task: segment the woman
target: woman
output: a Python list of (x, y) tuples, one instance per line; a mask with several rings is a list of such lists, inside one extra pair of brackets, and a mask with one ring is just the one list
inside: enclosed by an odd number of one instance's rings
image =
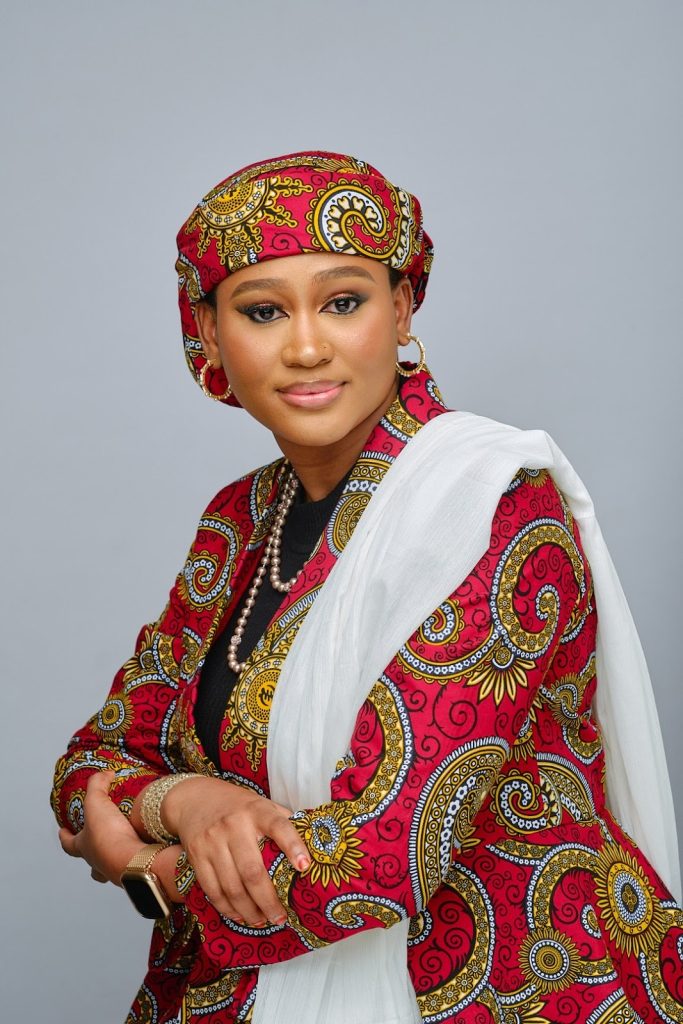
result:
[[(665, 765), (656, 763), (648, 800), (629, 801), (639, 780), (629, 773), (627, 724), (618, 719), (625, 704), (648, 711), (647, 682), (635, 637), (584, 489), (546, 435), (522, 433), (466, 414), (448, 414), (424, 363), (422, 344), (410, 334), (411, 314), (421, 303), (432, 261), (418, 202), (368, 165), (334, 153), (301, 153), (245, 168), (207, 194), (178, 233), (180, 304), (188, 365), (207, 396), (243, 408), (270, 429), (285, 457), (229, 485), (208, 506), (187, 559), (159, 621), (143, 628), (104, 705), (75, 736), (57, 768), (53, 800), (65, 850), (89, 861), (96, 878), (123, 883), (139, 911), (156, 918), (148, 976), (135, 1000), (128, 1021), (519, 1021), (519, 1024), (683, 1020), (683, 915), (666, 887), (677, 885)], [(655, 859), (664, 882), (606, 808), (602, 735), (591, 710), (604, 691), (599, 714), (620, 770), (609, 779), (612, 803)], [(395, 364), (397, 344), (420, 343), (420, 363)], [(654, 758), (662, 748), (654, 726), (649, 731)]]

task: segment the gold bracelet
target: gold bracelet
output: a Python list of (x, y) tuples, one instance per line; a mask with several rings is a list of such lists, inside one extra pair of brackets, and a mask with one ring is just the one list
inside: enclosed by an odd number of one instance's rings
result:
[(163, 824), (161, 817), (161, 807), (165, 796), (175, 785), (187, 779), (198, 777), (196, 773), (178, 773), (160, 778), (148, 785), (143, 794), (140, 806), (140, 812), (142, 823), (147, 834), (159, 843), (169, 844), (178, 842), (178, 837), (170, 833)]

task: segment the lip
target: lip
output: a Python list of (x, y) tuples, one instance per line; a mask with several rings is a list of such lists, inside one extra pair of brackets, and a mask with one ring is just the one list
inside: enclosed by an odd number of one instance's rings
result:
[(317, 409), (324, 408), (333, 403), (341, 392), (344, 386), (344, 381), (320, 380), (318, 381), (303, 381), (294, 383), (278, 390), (279, 395), (288, 404), (296, 407)]

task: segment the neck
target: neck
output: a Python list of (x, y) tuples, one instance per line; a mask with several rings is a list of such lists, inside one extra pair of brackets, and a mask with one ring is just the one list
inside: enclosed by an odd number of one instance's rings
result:
[(348, 473), (359, 457), (371, 432), (392, 404), (398, 392), (398, 384), (394, 380), (391, 390), (383, 402), (368, 416), (339, 441), (327, 446), (306, 446), (293, 443), (275, 434), (275, 440), (283, 453), (290, 463), (305, 492), (307, 500), (317, 501), (327, 496), (344, 476)]

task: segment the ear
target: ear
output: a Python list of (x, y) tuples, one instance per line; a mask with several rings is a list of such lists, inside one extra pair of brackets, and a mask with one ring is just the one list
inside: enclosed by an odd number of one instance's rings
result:
[(393, 297), (398, 339), (398, 344), (404, 346), (409, 343), (407, 336), (410, 332), (413, 306), (413, 294), (412, 287), (408, 279), (404, 277), (396, 286), (393, 291)]
[(208, 302), (199, 302), (194, 309), (195, 320), (204, 354), (214, 367), (218, 367), (222, 365), (217, 338), (217, 318), (215, 309)]

